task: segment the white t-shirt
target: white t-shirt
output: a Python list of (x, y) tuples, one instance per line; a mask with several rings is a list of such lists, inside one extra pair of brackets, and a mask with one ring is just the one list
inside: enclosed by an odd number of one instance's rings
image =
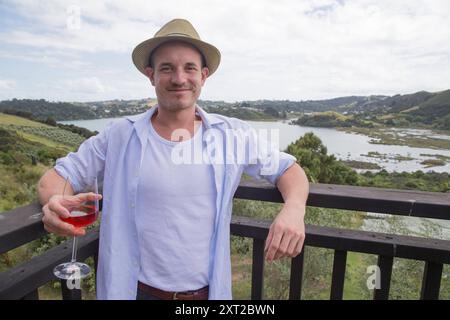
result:
[(195, 290), (208, 285), (208, 271), (210, 256), (210, 246), (214, 223), (216, 199), (213, 168), (210, 164), (200, 163), (177, 164), (177, 160), (173, 162), (173, 152), (175, 147), (191, 148), (193, 158), (196, 152), (203, 152), (203, 129), (200, 125), (192, 139), (181, 142), (175, 142), (169, 141), (159, 136), (151, 124), (148, 144), (143, 158), (142, 169), (137, 190), (137, 201), (136, 220), (139, 239), (140, 259), (140, 268), (139, 281), (166, 291), (180, 291)]

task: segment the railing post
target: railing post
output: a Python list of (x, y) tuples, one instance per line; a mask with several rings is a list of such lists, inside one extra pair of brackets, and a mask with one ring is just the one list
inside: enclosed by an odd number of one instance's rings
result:
[(94, 261), (94, 265), (95, 279), (97, 278), (98, 262), (98, 249), (95, 254), (93, 256)]
[(301, 300), (302, 280), (303, 274), (304, 252), (305, 248), (304, 246), (300, 254), (291, 260), (290, 286), (289, 299), (292, 300)]
[(261, 239), (256, 239), (256, 237), (253, 241), (253, 250), (252, 273), (252, 277), (251, 300), (262, 300), (263, 296), (263, 289), (264, 267), (264, 251), (265, 241)]
[(388, 300), (389, 298), (390, 285), (392, 272), (393, 262), (393, 257), (379, 255), (378, 260), (378, 266), (380, 269), (380, 289), (374, 288), (374, 295), (373, 300)]
[(62, 297), (63, 300), (82, 300), (82, 297), (81, 288), (79, 289), (75, 288), (71, 289), (69, 289), (70, 284), (68, 282), (72, 280), (60, 280)]
[(346, 265), (347, 255), (347, 251), (335, 250), (333, 266), (332, 282), (331, 289), (330, 300), (342, 300), (343, 296), (344, 283), (345, 277)]
[(437, 263), (429, 261), (426, 261), (424, 271), (422, 284), (421, 297), (422, 300), (438, 300), (439, 298), (440, 284), (442, 275), (443, 265), (442, 263)]

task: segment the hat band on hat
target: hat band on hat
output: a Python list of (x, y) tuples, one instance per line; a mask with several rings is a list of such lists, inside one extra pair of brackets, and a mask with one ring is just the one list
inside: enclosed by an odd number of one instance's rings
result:
[[(183, 36), (192, 38), (192, 36), (187, 34), (181, 33), (171, 33), (169, 34), (160, 36), (158, 37), (171, 36)], [(193, 39), (195, 39), (194, 37)]]
[[(195, 48), (197, 50), (201, 57), (201, 67), (207, 67), (209, 68), (206, 58), (203, 52), (195, 45), (189, 42), (186, 42), (189, 44)], [(168, 42), (173, 41), (171, 40), (167, 40), (158, 45), (154, 48), (152, 50), (148, 58), (147, 65), (153, 68), (152, 62), (152, 58), (156, 50), (161, 46)], [(190, 36), (182, 33), (172, 33), (161, 37), (165, 37), (174, 35), (178, 36), (189, 37), (190, 39)], [(184, 42), (183, 40), (179, 40), (179, 41)], [(193, 39), (197, 40), (194, 38), (193, 38)]]

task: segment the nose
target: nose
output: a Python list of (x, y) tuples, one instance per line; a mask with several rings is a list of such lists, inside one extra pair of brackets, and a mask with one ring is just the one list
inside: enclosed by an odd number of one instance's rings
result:
[(186, 76), (183, 70), (178, 69), (173, 72), (172, 73), (171, 82), (175, 85), (176, 85), (180, 86), (185, 84), (186, 80)]

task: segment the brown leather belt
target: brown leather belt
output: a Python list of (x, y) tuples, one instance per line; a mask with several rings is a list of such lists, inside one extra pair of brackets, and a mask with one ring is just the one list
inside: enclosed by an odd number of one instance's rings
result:
[(196, 290), (192, 291), (176, 292), (164, 291), (154, 287), (148, 285), (138, 281), (138, 288), (143, 291), (151, 295), (159, 298), (163, 300), (208, 300), (209, 287), (207, 286), (203, 288)]

